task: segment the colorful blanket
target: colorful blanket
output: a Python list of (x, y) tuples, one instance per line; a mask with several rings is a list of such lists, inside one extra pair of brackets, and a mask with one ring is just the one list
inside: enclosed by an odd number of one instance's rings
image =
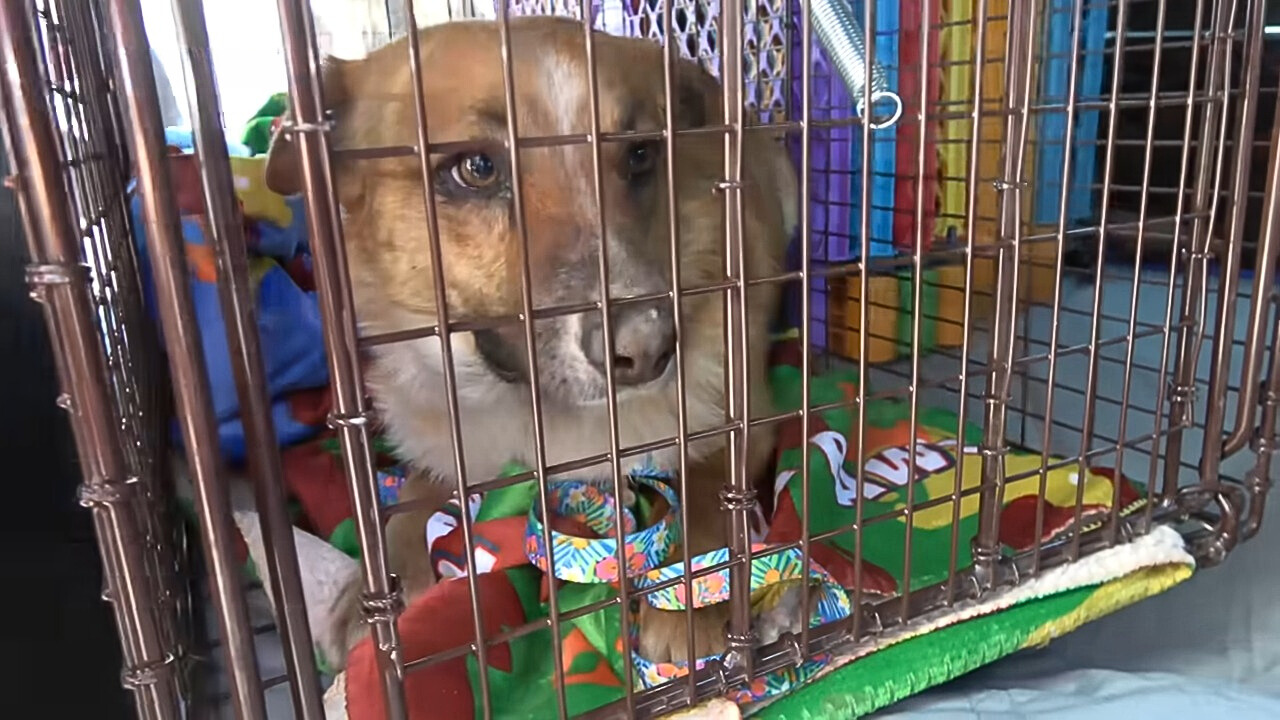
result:
[[(867, 599), (895, 593), (906, 583), (916, 590), (945, 580), (953, 561), (962, 569), (971, 564), (967, 548), (976, 528), (979, 458), (974, 447), (977, 427), (958, 428), (956, 415), (936, 409), (921, 410), (915, 430), (915, 484), (908, 487), (911, 432), (909, 405), (892, 401), (868, 402), (863, 497), (857, 496), (855, 411), (834, 409), (812, 417), (808, 444), (801, 444), (798, 420), (787, 427), (780, 441), (775, 499), (764, 546), (797, 539), (800, 528), (800, 454), (807, 445), (811, 461), (811, 532), (820, 533), (852, 524), (860, 501), (865, 522), (860, 572)], [(557, 662), (564, 675), (569, 713), (584, 712), (623, 697), (626, 643), (619, 633), (621, 609), (615, 606), (562, 624), (561, 654), (553, 657), (549, 630), (540, 630), (490, 649), (486, 679), (496, 717), (539, 717), (556, 713), (557, 698), (551, 682)], [(477, 578), (484, 624), (490, 635), (548, 615), (542, 572), (528, 564), (518, 544), (533, 497), (533, 486), (518, 485), (468, 503), (489, 571)], [(1140, 489), (1106, 469), (1090, 469), (1082, 480), (1070, 466), (1047, 473), (1041, 540), (1050, 540), (1071, 529), (1077, 492), (1083, 492), (1085, 525), (1096, 523), (1117, 491), (1126, 514), (1142, 506)], [(473, 624), (465, 579), (445, 580), (409, 607), (400, 622), (408, 661), (470, 641)], [(405, 684), (414, 718), (465, 717), (480, 712), (481, 669), (473, 657), (411, 673)], [(1006, 485), (1001, 540), (1009, 553), (1024, 549), (1035, 541), (1039, 474)], [(346, 678), (347, 708), (352, 720), (380, 717), (383, 709), (372, 645), (364, 643), (351, 654)], [(813, 559), (837, 585), (849, 589), (858, 570), (856, 540), (850, 533), (813, 546)], [(772, 376), (780, 411), (799, 407), (800, 380), (795, 337), (781, 342)], [(796, 674), (763, 678), (736, 697), (751, 704), (771, 700), (829, 669), (831, 663)], [(851, 398), (858, 390), (853, 372), (831, 372), (812, 378), (811, 403), (822, 406)], [(561, 582), (557, 587), (561, 613), (615, 596), (612, 584), (585, 582)], [(909, 494), (915, 505), (950, 495), (958, 485), (964, 497), (957, 508), (950, 501), (914, 512), (909, 530), (901, 513)], [(1009, 477), (1040, 466), (1039, 453), (1012, 452), (1006, 460)], [(911, 575), (904, 576), (908, 531), (911, 535)], [(951, 535), (958, 534), (960, 552), (952, 559)], [(451, 553), (461, 557), (460, 544)]]
[[(770, 718), (815, 720), (859, 717), (1021, 650), (1038, 647), (1088, 622), (1172, 587), (1190, 577), (1194, 563), (1184, 549), (1181, 537), (1170, 528), (1160, 527), (1131, 543), (1084, 558), (1075, 564), (1057, 569), (984, 603), (958, 606), (955, 611), (903, 632), (889, 633), (855, 653), (842, 656), (806, 684), (768, 702), (741, 709), (729, 701), (712, 701), (678, 715), (693, 718), (737, 718), (744, 712)], [(349, 699), (348, 675), (340, 673), (325, 695), (326, 718), (366, 717), (363, 707), (369, 688), (359, 690)], [(324, 575), (323, 543), (299, 531), (300, 555)], [(262, 554), (256, 519), (247, 516), (241, 523), (256, 557)], [(308, 599), (326, 595), (315, 575), (306, 575)], [(442, 644), (464, 641), (465, 633), (454, 632)], [(415, 605), (424, 616), (429, 608)]]
[[(799, 476), (804, 452), (810, 456), (810, 533), (836, 531), (862, 520), (862, 536), (847, 532), (811, 546), (815, 575), (802, 577), (794, 552), (753, 564), (753, 601), (764, 610), (779, 597), (768, 588), (801, 581), (817, 583), (825, 600), (813, 623), (847, 615), (854, 578), (860, 577), (865, 599), (931, 586), (970, 564), (969, 541), (976, 531), (980, 464), (976, 426), (960, 427), (954, 413), (922, 407), (913, 424), (907, 403), (869, 400), (861, 433), (853, 406), (812, 415), (807, 439), (796, 420), (781, 428), (773, 493), (757, 507), (759, 551), (800, 538), (803, 493)], [(250, 242), (258, 318), (288, 489), (293, 501), (313, 633), (324, 647), (328, 606), (360, 554), (336, 441), (322, 426), (329, 407), (324, 359), (300, 204), (264, 191), (260, 157), (236, 157), (237, 192)], [(750, 710), (783, 717), (841, 717), (863, 713), (1021, 647), (1040, 642), (1121, 603), (1158, 590), (1188, 575), (1190, 564), (1179, 558), (1125, 576), (1079, 578), (1048, 593), (985, 609), (994, 614), (897, 644), (851, 665), (849, 657), (823, 658), (760, 680), (733, 696)], [(536, 487), (522, 483), (440, 509), (423, 531), (440, 583), (409, 606), (399, 620), (406, 661), (472, 642), (473, 621), (459, 519), (465, 511), (475, 524), (475, 581), (484, 626), (491, 635), (547, 616), (552, 591), (562, 614), (616, 596), (618, 575), (678, 574), (669, 557), (641, 557), (652, 548), (627, 546), (621, 568), (610, 551), (595, 556), (591, 572), (547, 581), (530, 528)], [(584, 712), (619, 699), (625, 693), (627, 658), (640, 670), (632, 680), (641, 687), (681, 675), (687, 668), (646, 665), (620, 631), (622, 608), (615, 605), (562, 623), (557, 657), (548, 628), (490, 647), (485, 668), (472, 655), (409, 674), (405, 685), (414, 718), (451, 718), (482, 715), (481, 687), (487, 685), (494, 717), (554, 716), (559, 701), (551, 679), (561, 671), (569, 714)], [(1143, 490), (1106, 468), (1062, 467), (1039, 476), (1040, 454), (1014, 451), (1006, 457), (1006, 472), (1013, 480), (1003, 489), (1000, 542), (1011, 553), (1074, 531), (1076, 497), (1083, 498), (1082, 525), (1094, 525), (1118, 497), (1122, 514), (1141, 508)], [(193, 155), (179, 144), (170, 160), (224, 456), (233, 464), (243, 460), (244, 440), (216, 291), (216, 272)], [(344, 679), (346, 709), (352, 719), (383, 717), (372, 644), (365, 642), (352, 653)], [(798, 338), (793, 332), (778, 341), (771, 377), (778, 410), (796, 410), (802, 403)], [(859, 385), (856, 373), (844, 369), (812, 377), (810, 402), (817, 407), (854, 399)], [(573, 516), (584, 553), (605, 531), (569, 493), (562, 508)], [(379, 446), (383, 502), (392, 502), (401, 479), (392, 448)], [(262, 548), (252, 513), (241, 508), (236, 518), (247, 542), (241, 553), (247, 562)], [(627, 508), (628, 531), (642, 532), (655, 522), (654, 497), (648, 507)], [(722, 600), (726, 586), (718, 574), (697, 582), (695, 601)], [(147, 305), (154, 306), (141, 222), (136, 223)], [(270, 102), (254, 126), (270, 126), (275, 108)], [(969, 644), (958, 650), (947, 644), (958, 637)], [(969, 617), (958, 609), (949, 623)], [(684, 603), (674, 591), (666, 601)], [(1043, 481), (1045, 502), (1036, 500)]]
[[(315, 296), (301, 197), (284, 198), (265, 187), (265, 155), (250, 156), (251, 148), (228, 143), (236, 203), (245, 234), (258, 327), (277, 439), (283, 447), (311, 438), (323, 427), (324, 412), (315, 413), (329, 384), (319, 309)], [(218, 270), (196, 155), (189, 130), (172, 128), (166, 131), (169, 177), (177, 205), (190, 285), (223, 456), (234, 465), (245, 461), (245, 439), (216, 282)], [(131, 208), (144, 302), (154, 317), (156, 308), (150, 258), (147, 252), (141, 197), (134, 193)], [(175, 425), (174, 442), (180, 441)]]
[(761, 718), (814, 720), (861, 717), (1019, 651), (1041, 647), (1080, 626), (1166, 590), (1190, 577), (1195, 565), (1176, 530), (1158, 527), (1131, 543), (1094, 554), (1068, 566), (1058, 568), (993, 599), (977, 604), (971, 603), (905, 631), (884, 635), (873, 645), (839, 659), (811, 684), (750, 710)]

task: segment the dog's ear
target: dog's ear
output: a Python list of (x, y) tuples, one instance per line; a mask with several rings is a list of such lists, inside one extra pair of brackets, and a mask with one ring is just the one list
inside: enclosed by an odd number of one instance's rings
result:
[(704, 127), (721, 113), (721, 85), (700, 63), (682, 59), (678, 63), (676, 69), (676, 125), (678, 129)]
[[(274, 192), (285, 196), (297, 194), (302, 191), (302, 174), (298, 149), (292, 136), (282, 123), (273, 136), (266, 160), (265, 179), (267, 187)], [(340, 114), (348, 96), (348, 81), (360, 61), (345, 60), (329, 57), (322, 63), (321, 80), (321, 97), (326, 109)]]
[[(750, 142), (756, 159), (749, 172), (760, 173), (759, 182), (770, 190), (770, 194), (781, 202), (781, 217), (785, 232), (789, 235), (794, 232), (799, 220), (799, 182), (787, 145), (785, 132), (780, 131), (766, 136), (756, 133)], [(718, 123), (723, 111), (721, 83), (699, 63), (683, 59), (678, 62), (677, 112), (677, 128), (696, 128)]]

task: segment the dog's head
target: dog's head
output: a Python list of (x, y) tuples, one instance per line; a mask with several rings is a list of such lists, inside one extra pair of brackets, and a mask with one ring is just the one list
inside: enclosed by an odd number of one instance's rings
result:
[[(426, 163), (433, 191), (426, 197), (419, 158), (339, 159), (334, 168), (359, 319), (366, 334), (432, 324), (437, 317), (427, 201), (434, 202), (450, 320), (520, 315), (525, 258), (535, 315), (533, 338), (544, 403), (571, 406), (595, 405), (605, 400), (604, 347), (599, 310), (537, 315), (548, 308), (597, 303), (603, 293), (598, 270), (602, 251), (607, 259), (610, 298), (659, 296), (650, 302), (617, 303), (612, 311), (613, 361), (620, 397), (659, 393), (669, 397), (677, 329), (669, 294), (673, 289), (665, 144), (653, 136), (601, 143), (598, 159), (587, 141), (593, 109), (588, 60), (581, 23), (551, 18), (518, 18), (510, 21), (511, 70), (520, 145), (517, 174), (507, 145), (508, 121), (500, 36), (496, 23), (463, 21), (420, 31), (422, 91), (430, 143), (441, 148)], [(325, 66), (323, 95), (335, 119), (335, 149), (421, 145), (407, 44), (401, 40), (358, 61), (336, 61)], [(678, 136), (676, 174), (681, 286), (705, 286), (724, 278), (723, 198), (715, 189), (724, 172), (723, 134), (708, 132)], [(652, 42), (595, 34), (594, 47), (600, 128), (606, 134), (661, 132), (666, 120), (662, 48)], [(463, 393), (484, 386), (528, 384), (531, 375), (522, 324), (453, 336)], [(783, 218), (794, 198), (776, 190), (777, 179), (790, 171), (781, 145), (769, 137), (758, 140), (774, 155), (746, 185), (747, 233), (769, 232), (777, 251), (747, 253), (753, 276), (774, 271), (786, 240)], [(721, 96), (717, 82), (694, 63), (676, 61), (672, 109), (678, 129), (720, 124)], [(683, 348), (692, 359), (721, 359), (721, 298), (714, 293), (685, 300)], [(277, 138), (268, 165), (269, 184), (285, 193), (299, 190), (296, 151), (287, 139)], [(536, 137), (579, 135), (576, 144), (549, 146)], [(522, 208), (514, 203), (518, 183)]]

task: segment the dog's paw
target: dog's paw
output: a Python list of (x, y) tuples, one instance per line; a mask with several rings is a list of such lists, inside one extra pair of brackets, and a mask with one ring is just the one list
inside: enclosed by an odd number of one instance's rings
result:
[[(819, 589), (811, 586), (809, 601), (809, 613), (800, 613), (803, 596), (802, 585), (796, 581), (778, 587), (765, 596), (757, 596), (754, 605), (753, 624), (758, 644), (765, 645), (776, 641), (787, 633), (800, 634), (804, 623), (812, 614), (818, 603)], [(687, 624), (685, 611), (658, 610), (641, 601), (639, 644), (640, 655), (651, 662), (688, 662)], [(698, 658), (723, 654), (727, 647), (726, 633), (730, 612), (730, 603), (720, 603), (695, 610), (693, 614), (695, 645)]]
[[(642, 657), (654, 663), (677, 662), (688, 662), (687, 618), (686, 611), (659, 610), (641, 600), (639, 618), (639, 652)], [(693, 610), (693, 617), (696, 658), (723, 654), (727, 647), (726, 629), (729, 618), (729, 603), (722, 603)]]
[(805, 619), (810, 616), (817, 603), (819, 588), (811, 588), (809, 601), (810, 612), (802, 615), (800, 611), (801, 605), (804, 600), (802, 585), (798, 582), (790, 582), (771, 589), (768, 598), (759, 598), (755, 608), (754, 623), (758, 643), (764, 645), (774, 642), (787, 633), (799, 634), (802, 630)]
[(345, 668), (348, 653), (369, 633), (369, 626), (364, 621), (361, 604), (363, 586), (360, 572), (355, 570), (329, 608), (330, 626), (324, 634), (325, 638), (321, 651), (328, 665), (336, 671)]

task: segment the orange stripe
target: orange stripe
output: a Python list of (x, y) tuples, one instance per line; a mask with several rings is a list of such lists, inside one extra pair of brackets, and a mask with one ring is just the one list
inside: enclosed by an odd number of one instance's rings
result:
[(185, 243), (185, 252), (189, 265), (197, 280), (206, 283), (213, 283), (217, 281), (216, 260), (212, 248), (207, 245)]
[[(565, 685), (592, 684), (610, 687), (621, 687), (621, 683), (611, 667), (579, 628), (574, 628), (564, 639), (562, 646), (562, 666), (565, 676)], [(597, 658), (597, 663), (592, 670), (584, 673), (568, 674), (574, 660), (581, 654), (589, 654)]]

